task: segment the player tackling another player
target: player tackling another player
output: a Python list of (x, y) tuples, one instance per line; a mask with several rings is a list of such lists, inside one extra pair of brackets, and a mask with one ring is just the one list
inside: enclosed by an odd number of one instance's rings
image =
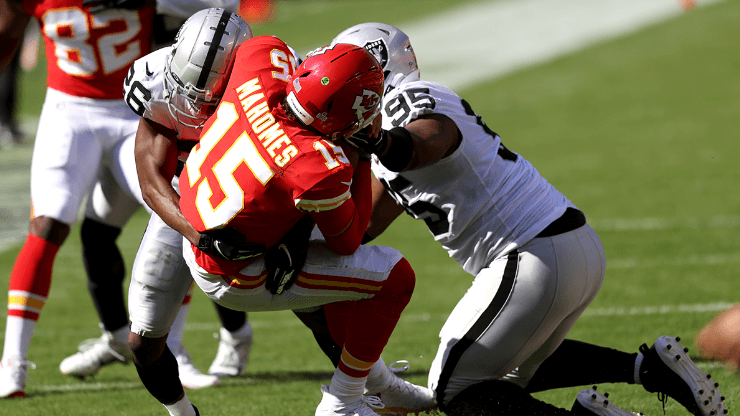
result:
[(451, 416), (464, 415), (535, 414), (558, 415), (577, 414), (626, 415), (631, 414), (605, 401), (596, 389), (582, 391), (571, 410), (560, 409), (531, 397), (530, 393), (554, 388), (611, 382), (640, 383), (647, 391), (663, 393), (679, 402), (696, 416), (720, 415), (725, 412), (723, 399), (714, 381), (694, 365), (676, 338), (660, 337), (651, 349), (643, 344), (638, 355), (565, 339), (572, 326), (598, 293), (605, 274), (606, 262), (602, 244), (581, 210), (543, 178), (528, 161), (502, 144), (502, 138), (488, 127), (467, 101), (441, 84), (420, 79), (416, 58), (408, 37), (397, 28), (380, 22), (356, 25), (339, 34), (333, 42), (356, 44), (372, 52), (384, 67), (386, 92), (382, 104), (382, 131), (362, 132), (345, 140), (373, 156), (373, 213), (364, 241), (379, 235), (404, 211), (416, 219), (424, 220), (433, 236), (463, 268), (475, 278), (470, 289), (458, 303), (440, 332), (441, 342), (428, 379), (441, 409)]

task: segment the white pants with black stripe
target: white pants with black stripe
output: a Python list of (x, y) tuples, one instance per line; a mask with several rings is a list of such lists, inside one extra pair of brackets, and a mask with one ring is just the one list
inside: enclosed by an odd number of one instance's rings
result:
[(496, 259), (486, 268), (479, 272), (470, 288), (454, 309), (440, 332), (441, 342), (429, 374), (429, 386), (443, 406), (468, 387), (481, 382), (499, 379), (504, 379), (525, 387), (542, 362), (557, 349), (577, 320), (599, 291), (605, 274), (606, 262), (602, 243), (593, 229), (587, 224), (578, 229), (551, 237), (533, 239), (515, 251)]

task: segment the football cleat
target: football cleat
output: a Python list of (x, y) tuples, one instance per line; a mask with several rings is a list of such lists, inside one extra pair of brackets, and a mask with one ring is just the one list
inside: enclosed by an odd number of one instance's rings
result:
[[(221, 377), (231, 377), (240, 376), (244, 371), (247, 364), (252, 342), (252, 332), (250, 326), (247, 335), (242, 338), (235, 338), (229, 331), (222, 327), (216, 337), (220, 340), (216, 356), (208, 371), (209, 374)], [(250, 325), (248, 321), (245, 325)]]
[(35, 363), (24, 360), (17, 360), (13, 358), (0, 361), (0, 398), (25, 398), (25, 386), (27, 378), (27, 369), (36, 369)]
[(608, 398), (608, 393), (602, 394), (598, 391), (595, 385), (593, 388), (580, 391), (571, 409), (572, 414), (579, 416), (587, 416), (595, 414), (602, 416), (643, 416), (643, 414), (630, 412), (616, 406)]
[[(409, 370), (409, 365), (408, 361), (402, 360), (391, 363), (388, 367), (388, 371), (384, 373), (383, 380), (379, 383), (372, 382), (372, 385), (380, 385), (384, 386), (379, 390), (375, 388), (376, 391), (368, 391), (365, 396), (377, 396), (384, 403), (384, 408), (376, 413), (398, 416), (403, 416), (420, 412), (432, 410), (437, 408), (437, 403), (432, 390), (421, 386), (415, 385), (400, 378), (396, 374)], [(400, 364), (402, 367), (395, 367)]]
[(117, 362), (127, 364), (132, 358), (132, 354), (127, 343), (123, 343), (117, 340), (110, 332), (103, 330), (103, 334), (100, 338), (88, 339), (79, 344), (78, 348), (79, 352), (64, 359), (60, 364), (60, 370), (62, 374), (79, 378), (95, 375), (103, 366)]
[(182, 346), (172, 353), (177, 360), (179, 376), (182, 386), (187, 389), (198, 389), (217, 386), (220, 385), (220, 380), (217, 376), (204, 374), (199, 370), (195, 366), (192, 362), (189, 354)]
[(728, 413), (725, 407), (724, 399), (718, 388), (719, 384), (712, 380), (711, 375), (703, 372), (694, 364), (687, 354), (688, 349), (681, 346), (679, 337), (674, 338), (666, 336), (660, 336), (650, 349), (644, 343), (640, 348), (640, 352), (644, 357), (639, 370), (639, 378), (644, 388), (650, 392), (658, 392), (661, 400), (665, 405), (666, 395), (677, 401), (695, 416), (721, 416)]
[(379, 415), (374, 411), (383, 409), (384, 405), (378, 397), (374, 396), (361, 396), (358, 401), (351, 403), (346, 403), (340, 400), (329, 392), (329, 386), (321, 385), (322, 399), (315, 412), (315, 416), (370, 416)]

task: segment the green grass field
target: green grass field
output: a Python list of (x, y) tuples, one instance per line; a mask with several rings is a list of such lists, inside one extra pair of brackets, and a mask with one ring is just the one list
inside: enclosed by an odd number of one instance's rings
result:
[[(605, 245), (609, 267), (601, 292), (570, 334), (572, 338), (633, 352), (663, 334), (682, 336), (694, 359), (693, 336), (723, 306), (738, 301), (740, 266), (740, 197), (738, 175), (740, 101), (739, 2), (730, 1), (694, 10), (675, 19), (460, 92), (509, 147), (531, 161), (539, 171), (584, 211)], [(0, 401), (0, 415), (164, 415), (166, 411), (142, 386), (132, 365), (104, 368), (95, 379), (80, 381), (60, 375), (58, 365), (83, 339), (99, 336), (96, 315), (87, 291), (78, 235), (74, 230), (57, 258), (50, 298), (40, 321), (28, 356), (38, 367), (31, 371), (26, 400)], [(224, 380), (221, 387), (187, 392), (204, 415), (311, 415), (320, 400), (320, 384), (329, 382), (333, 367), (316, 346), (311, 335), (290, 312), (250, 314), (256, 337), (245, 376)], [(416, 292), (383, 355), (387, 363), (404, 358), (411, 362), (410, 381), (426, 385), (426, 373), (437, 350), (439, 328), (472, 280), (434, 242), (423, 224), (402, 216), (376, 243), (400, 248), (417, 272)], [(409, 0), (402, 2), (281, 2), (280, 18), (272, 24), (254, 27), (257, 34), (276, 34), (302, 53), (327, 42), (347, 26), (366, 21), (383, 21), (401, 26), (416, 12), (438, 13), (455, 2)], [(201, 369), (206, 370), (215, 354), (217, 322), (211, 303), (196, 289), (184, 343)], [(655, 396), (634, 385), (603, 385), (618, 406), (656, 416), (664, 411)], [(24, 75), (21, 100), (24, 117), (38, 115), (43, 94), (43, 69)], [(719, 381), (731, 414), (740, 403), (740, 385), (735, 374), (714, 363), (698, 362)], [(147, 219), (141, 211), (124, 231), (119, 241), (130, 268)], [(581, 387), (538, 393), (536, 397), (568, 409)], [(0, 286), (5, 290), (19, 245), (0, 254)], [(665, 408), (666, 416), (688, 415), (684, 408), (670, 399)]]

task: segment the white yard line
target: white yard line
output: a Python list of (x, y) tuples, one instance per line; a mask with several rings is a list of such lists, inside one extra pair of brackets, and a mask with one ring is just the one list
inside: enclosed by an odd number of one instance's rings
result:
[[(439, 82), (455, 90), (467, 88), (529, 66), (546, 62), (603, 41), (627, 35), (654, 24), (671, 19), (684, 13), (677, 0), (504, 0), (487, 3), (472, 3), (436, 16), (424, 16), (422, 20), (401, 27), (409, 36), (417, 56), (423, 79)], [(699, 0), (698, 7), (725, 0)]]

